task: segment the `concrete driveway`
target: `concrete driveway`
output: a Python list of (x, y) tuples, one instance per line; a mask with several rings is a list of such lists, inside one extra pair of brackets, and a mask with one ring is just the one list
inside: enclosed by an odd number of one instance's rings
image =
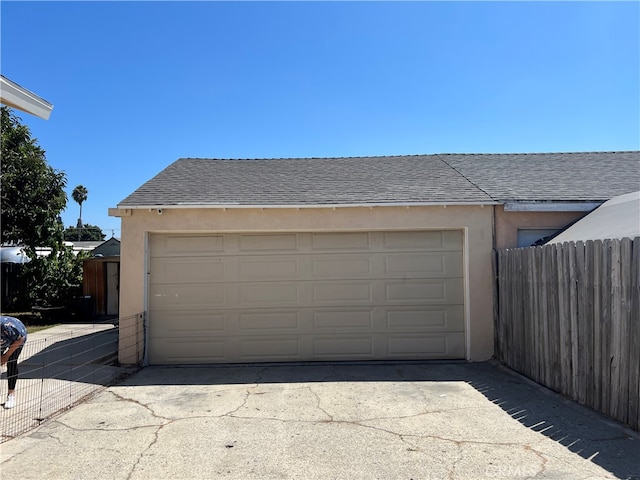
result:
[(1, 445), (1, 478), (28, 479), (410, 479), (515, 479), (534, 478), (577, 479), (640, 478), (640, 435), (619, 424), (563, 398), (493, 363), (423, 363), (274, 365), (185, 368), (149, 367), (24, 435)]

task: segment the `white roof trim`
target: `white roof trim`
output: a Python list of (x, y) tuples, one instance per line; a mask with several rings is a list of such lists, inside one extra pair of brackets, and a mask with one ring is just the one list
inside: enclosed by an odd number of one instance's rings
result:
[(125, 205), (118, 205), (117, 210), (142, 209), (154, 210), (161, 209), (228, 209), (232, 208), (239, 209), (285, 209), (328, 208), (332, 209), (339, 208), (359, 208), (382, 207), (405, 207), (428, 206), (474, 206), (497, 205), (499, 202), (490, 202), (433, 202), (411, 203), (371, 203), (349, 204), (291, 204), (263, 205), (254, 205), (234, 203), (204, 204), (191, 204), (185, 203), (166, 205), (139, 205), (135, 206)]
[(53, 108), (52, 104), (34, 94), (28, 90), (13, 82), (5, 77), (0, 75), (0, 103), (8, 106), (36, 116), (43, 119), (48, 120)]
[(547, 202), (543, 203), (529, 202), (508, 202), (504, 204), (504, 211), (511, 211), (546, 212), (583, 212), (592, 211), (604, 202)]

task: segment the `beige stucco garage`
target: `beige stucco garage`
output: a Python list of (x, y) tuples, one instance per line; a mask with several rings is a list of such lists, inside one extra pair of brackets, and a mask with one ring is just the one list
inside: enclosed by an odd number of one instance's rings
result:
[(146, 320), (146, 361), (152, 364), (190, 364), (333, 360), (448, 359), (487, 360), (493, 354), (492, 225), (492, 199), (436, 157), (406, 157), (240, 160), (182, 159), (170, 165), (111, 210), (122, 222), (120, 304), (121, 333), (120, 358), (123, 363), (137, 361), (140, 351), (132, 348), (127, 320), (144, 311)]
[[(121, 299), (121, 320), (137, 312), (147, 311), (148, 361), (152, 364), (180, 364), (312, 360), (421, 359), (433, 358), (486, 359), (492, 355), (491, 209), (479, 205), (472, 208), (458, 206), (309, 208), (237, 209), (163, 209), (162, 216), (152, 210), (124, 210), (121, 261)], [(469, 291), (469, 282), (484, 286)], [(217, 225), (216, 230), (202, 229), (203, 225)], [(425, 228), (426, 223), (439, 228)], [(139, 247), (126, 249), (126, 244)]]
[[(494, 279), (492, 272), (492, 249), (514, 246), (521, 228), (558, 228), (638, 180), (621, 170), (613, 184), (595, 170), (598, 164), (638, 167), (638, 152), (615, 154), (471, 155), (232, 160), (180, 158), (112, 208), (110, 214), (121, 218), (120, 355), (121, 363), (194, 364), (310, 361), (438, 359), (488, 360), (493, 354)], [(560, 191), (549, 173), (569, 166), (573, 171), (590, 173), (566, 177)], [(135, 330), (141, 313), (145, 320), (145, 332)], [(141, 334), (145, 338), (145, 350), (134, 346)], [(543, 178), (531, 171), (531, 165), (546, 173)]]

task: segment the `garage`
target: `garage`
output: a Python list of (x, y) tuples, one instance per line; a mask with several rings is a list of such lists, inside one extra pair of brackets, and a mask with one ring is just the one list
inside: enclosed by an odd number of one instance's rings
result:
[(463, 236), (462, 230), (409, 231), (299, 232), (250, 233), (149, 234), (147, 295), (149, 363), (157, 365), (313, 361), (440, 359), (465, 359)]

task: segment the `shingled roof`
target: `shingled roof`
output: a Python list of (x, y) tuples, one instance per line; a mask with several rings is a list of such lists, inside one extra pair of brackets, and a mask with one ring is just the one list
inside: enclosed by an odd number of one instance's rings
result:
[(588, 152), (584, 153), (501, 154), (462, 155), (456, 154), (438, 155), (441, 159), (500, 203), (511, 201), (605, 201), (613, 197), (640, 189), (640, 152)]
[(312, 205), (436, 203), (492, 203), (491, 198), (436, 156), (402, 156), (398, 157), (366, 157), (230, 160), (188, 158), (177, 160), (122, 201), (118, 207), (166, 205), (214, 205), (227, 204), (250, 205)]
[(617, 195), (637, 190), (640, 183), (640, 152), (597, 152), (589, 153), (502, 154), (453, 154), (375, 157), (260, 159), (222, 159), (182, 158), (170, 165), (119, 203), (120, 208), (164, 206), (209, 206), (226, 205), (285, 206), (395, 204), (460, 204), (501, 203), (507, 201), (603, 201)]

